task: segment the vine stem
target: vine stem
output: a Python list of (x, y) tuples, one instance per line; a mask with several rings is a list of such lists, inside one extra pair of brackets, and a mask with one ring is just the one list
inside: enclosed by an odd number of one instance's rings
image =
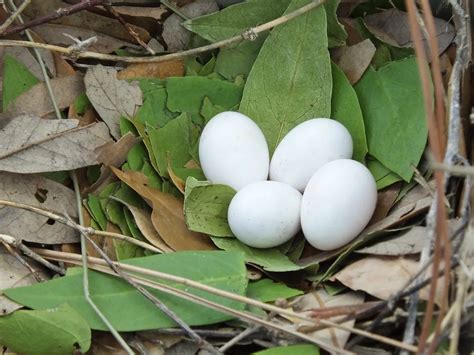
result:
[(61, 53), (67, 56), (71, 56), (75, 59), (87, 58), (100, 60), (131, 63), (142, 63), (161, 62), (184, 58), (185, 57), (198, 54), (233, 44), (237, 43), (243, 40), (255, 40), (258, 34), (283, 24), (320, 6), (326, 1), (324, 0), (315, 0), (310, 3), (294, 11), (268, 22), (250, 29), (240, 34), (221, 41), (200, 47), (166, 55), (150, 57), (130, 57), (113, 55), (87, 51), (78, 52), (76, 48), (68, 47), (63, 47), (54, 45), (38, 43), (32, 43), (27, 41), (9, 40), (0, 41), (0, 46), (19, 46), (45, 49)]

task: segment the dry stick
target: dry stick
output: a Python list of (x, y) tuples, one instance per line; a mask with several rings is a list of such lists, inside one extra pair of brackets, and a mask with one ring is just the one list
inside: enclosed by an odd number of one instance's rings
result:
[(31, 2), (31, 0), (24, 0), (22, 4), (15, 10), (13, 14), (11, 14), (9, 18), (0, 26), (0, 35), (4, 35), (3, 34), (7, 29), (15, 20), (25, 9)]
[(60, 8), (53, 12), (49, 14), (44, 16), (38, 17), (30, 21), (16, 26), (12, 26), (3, 33), (4, 36), (15, 34), (20, 32), (26, 29), (30, 28), (70, 15), (107, 2), (107, 0), (85, 0), (80, 3), (63, 8)]
[(0, 199), (0, 205), (23, 209), (32, 212), (39, 214), (54, 220), (58, 222), (68, 226), (76, 230), (81, 233), (85, 233), (89, 235), (93, 234), (104, 237), (108, 237), (120, 240), (126, 241), (133, 244), (156, 253), (162, 253), (162, 251), (148, 243), (140, 241), (128, 236), (117, 233), (96, 230), (90, 227), (85, 227), (81, 225), (76, 223), (69, 218), (64, 217), (47, 210), (43, 209), (33, 206)]
[(259, 33), (272, 29), (272, 28), (285, 23), (323, 4), (326, 0), (315, 0), (310, 3), (292, 12), (271, 21), (250, 29), (239, 35), (217, 42), (204, 46), (188, 50), (156, 57), (123, 57), (115, 55), (101, 54), (101, 53), (86, 51), (78, 53), (70, 47), (64, 47), (39, 43), (31, 43), (27, 41), (6, 40), (0, 41), (0, 46), (16, 46), (33, 47), (51, 50), (70, 56), (74, 54), (74, 58), (89, 58), (110, 61), (132, 63), (141, 63), (160, 62), (183, 58), (187, 56), (198, 54), (223, 47), (229, 45), (237, 43), (243, 40), (255, 40)]
[[(158, 278), (191, 287), (239, 302), (258, 307), (268, 311), (309, 322), (336, 328), (364, 336), (393, 346), (412, 351), (416, 351), (416, 347), (382, 336), (378, 335), (323, 319), (313, 319), (285, 309), (253, 299), (216, 288), (188, 279), (170, 274), (131, 265), (114, 262), (124, 270), (131, 273), (139, 273), (144, 275)], [(76, 254), (39, 249), (37, 252), (47, 258), (53, 260), (63, 261), (77, 264), (80, 263), (80, 257)], [(107, 265), (102, 259), (88, 257), (89, 263), (100, 266), (94, 267), (105, 272), (109, 272)], [(148, 284), (153, 284), (153, 282), (147, 279), (139, 278)]]
[(450, 173), (451, 175), (460, 176), (464, 176), (462, 177), (469, 176), (474, 177), (474, 167), (472, 166), (461, 166), (457, 165), (457, 166), (448, 165), (441, 163), (432, 162), (431, 164), (430, 162), (430, 167), (435, 170), (441, 170)]
[(131, 25), (127, 22), (125, 20), (113, 7), (114, 6), (107, 5), (103, 5), (105, 9), (117, 19), (128, 32), (131, 37), (146, 50), (149, 54), (154, 55), (157, 53), (141, 39), (139, 35)]
[(162, 302), (158, 298), (132, 279), (127, 273), (122, 272), (121, 268), (111, 260), (95, 242), (86, 234), (83, 234), (88, 241), (106, 262), (109, 267), (121, 278), (135, 288), (146, 298), (185, 331), (189, 337), (197, 343), (199, 347), (207, 350), (213, 353), (221, 353), (196, 333), (178, 316), (172, 311)]
[(61, 275), (65, 275), (66, 273), (64, 269), (53, 264), (48, 261), (40, 256), (32, 250), (25, 245), (20, 241), (13, 237), (8, 235), (0, 234), (0, 241), (8, 245), (10, 245), (18, 249), (25, 255), (29, 257), (37, 262), (42, 265)]
[(29, 270), (32, 275), (33, 273), (33, 275), (37, 282), (43, 282), (45, 281), (43, 277), (22, 257), (12, 246), (2, 241), (1, 242), (1, 243), (9, 253), (13, 255), (23, 266)]
[[(447, 252), (451, 252), (448, 237), (445, 206), (443, 202), (445, 194), (444, 183), (444, 174), (440, 171), (435, 171), (435, 180), (437, 189), (436, 223), (436, 236), (435, 240), (434, 253), (432, 277), (427, 308), (419, 344), (419, 351), (423, 351), (429, 331), (430, 324), (433, 317), (434, 301), (438, 279), (442, 247), (444, 241), (445, 262), (445, 266), (449, 272), (450, 266), (450, 256)], [(413, 40), (423, 89), (424, 103), (429, 129), (429, 143), (435, 159), (439, 162), (443, 161), (443, 146), (436, 120), (432, 112), (433, 102), (430, 90), (430, 76), (426, 66), (427, 61), (422, 39), (421, 32), (416, 20), (416, 15), (417, 9), (414, 0), (405, 0), (407, 6), (410, 27)], [(446, 300), (449, 289), (445, 289), (449, 284), (449, 273), (445, 274), (445, 286), (441, 309), (439, 317), (442, 318), (446, 305)]]

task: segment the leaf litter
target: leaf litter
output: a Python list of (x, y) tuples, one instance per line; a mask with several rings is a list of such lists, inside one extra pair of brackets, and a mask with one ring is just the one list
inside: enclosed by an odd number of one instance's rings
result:
[[(160, 256), (127, 241), (92, 235), (111, 260), (184, 277), (227, 291), (294, 311), (296, 315), (333, 314), (328, 318), (336, 322), (358, 310), (370, 309), (372, 300), (388, 300), (419, 270), (419, 256), (431, 236), (424, 215), (433, 202), (432, 192), (418, 185), (413, 190), (415, 168), (423, 163), (428, 135), (422, 93), (406, 13), (399, 9), (372, 8), (366, 15), (363, 0), (353, 4), (332, 0), (249, 40), (207, 52), (157, 63), (114, 63), (100, 59), (91, 62), (40, 51), (49, 72), (48, 82), (63, 119), (53, 120), (54, 108), (40, 66), (30, 51), (19, 46), (2, 51), (3, 109), (0, 131), (0, 199), (48, 210), (77, 222), (76, 198), (67, 172), (79, 169), (85, 226), (150, 243), (161, 251)], [(306, 245), (302, 236), (275, 249), (254, 249), (236, 240), (227, 222), (227, 209), (235, 191), (227, 186), (207, 183), (199, 162), (198, 145), (201, 129), (216, 114), (228, 110), (244, 112), (261, 127), (272, 153), (286, 133), (301, 122), (316, 117), (330, 117), (346, 125), (354, 141), (354, 159), (367, 165), (377, 182), (379, 201), (372, 222), (354, 241), (336, 251), (322, 252)], [(161, 51), (175, 52), (225, 40), (267, 23), (310, 3), (306, 0), (258, 0), (238, 1), (190, 0), (158, 5), (140, 1), (126, 6), (112, 4), (120, 19), (99, 7), (46, 21), (31, 29), (36, 40), (65, 47), (94, 36), (98, 39), (86, 49), (98, 53), (149, 58), (149, 53), (137, 40)], [(76, 347), (85, 352), (91, 347), (91, 329), (108, 330), (83, 297), (81, 271), (68, 265), (68, 275), (37, 284), (28, 268), (2, 248), (0, 268), (14, 276), (1, 282), (0, 306), (11, 316), (0, 318), (0, 343), (18, 352), (31, 353), (39, 349), (58, 349), (58, 353), (71, 353)], [(151, 344), (143, 338), (143, 329), (175, 328), (175, 322), (144, 299), (136, 289), (117, 278), (92, 270), (89, 275), (93, 299), (118, 331), (133, 331), (146, 349)], [(264, 344), (275, 346), (262, 353), (291, 353), (319, 351), (330, 346), (341, 350), (351, 338), (350, 332), (335, 327), (314, 331), (314, 323), (249, 306), (246, 310), (286, 331), (296, 331), (312, 343), (278, 348), (279, 341), (260, 330), (234, 347), (251, 344), (256, 352)], [(30, 246), (43, 246), (37, 253), (46, 255), (44, 245), (54, 245), (77, 254), (78, 233), (64, 225), (29, 211), (3, 205), (0, 209), (0, 231)], [(190, 326), (221, 334), (223, 326), (238, 334), (245, 328), (234, 320), (243, 315), (244, 303), (175, 283), (168, 285), (238, 311), (233, 317), (148, 287)], [(434, 19), (441, 55), (452, 45), (455, 33), (451, 20)], [(26, 20), (49, 15), (67, 3), (56, 1), (32, 3), (24, 12)], [(182, 340), (185, 330), (158, 351), (196, 352), (196, 344)], [(102, 346), (120, 349), (118, 342), (92, 332), (93, 350)], [(347, 327), (359, 327), (363, 322), (354, 317), (342, 323)], [(249, 282), (248, 272), (258, 270), (263, 279)], [(452, 70), (453, 60), (445, 53), (443, 65)], [(33, 340), (29, 345), (23, 342), (25, 328)], [(101, 257), (89, 244), (87, 250), (91, 256)], [(224, 344), (211, 337), (205, 338), (216, 346)], [(59, 333), (52, 325), (53, 321), (61, 326)], [(368, 341), (359, 348), (374, 347)], [(426, 288), (419, 295), (426, 300)]]

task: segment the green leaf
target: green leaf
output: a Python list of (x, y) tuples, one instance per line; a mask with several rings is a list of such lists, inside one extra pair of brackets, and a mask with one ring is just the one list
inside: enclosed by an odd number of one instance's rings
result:
[(344, 45), (348, 36), (343, 25), (338, 21), (337, 14), (337, 9), (339, 5), (341, 0), (329, 0), (324, 3), (324, 7), (326, 11), (327, 15), (327, 28), (329, 47), (331, 48), (340, 46)]
[(276, 248), (262, 249), (253, 248), (246, 245), (234, 238), (211, 238), (214, 244), (219, 248), (228, 251), (238, 251), (244, 253), (244, 257), (246, 262), (258, 265), (262, 267), (267, 271), (278, 272), (294, 271), (302, 269), (301, 267), (293, 263), (289, 258)]
[(417, 166), (425, 148), (427, 137), (427, 128), (422, 91), (417, 63), (415, 57), (391, 63), (381, 68), (377, 71), (369, 67), (365, 74), (355, 87), (364, 117), (369, 149), (369, 153), (385, 166), (400, 176), (406, 181), (410, 180), (414, 172), (413, 167)]
[(253, 353), (255, 355), (313, 355), (320, 355), (319, 349), (317, 346), (310, 344), (302, 344), (300, 345), (294, 345), (270, 348), (265, 350)]
[(148, 134), (154, 155), (156, 159), (160, 175), (165, 177), (169, 177), (168, 170), (168, 166), (182, 168), (188, 161), (192, 159), (190, 152), (195, 143), (199, 138), (199, 132), (197, 127), (193, 124), (189, 115), (185, 113), (171, 121), (164, 127), (159, 129), (148, 127)]
[(9, 348), (14, 352), (29, 355), (60, 355), (73, 354), (76, 350), (76, 345), (78, 345), (82, 353), (86, 353), (90, 347), (91, 343), (91, 331), (88, 324), (84, 318), (77, 312), (67, 304), (61, 304), (57, 308), (42, 310), (19, 310), (9, 315), (0, 317), (0, 344)]
[(331, 117), (344, 125), (350, 132), (353, 142), (353, 159), (364, 163), (365, 156), (368, 150), (364, 122), (358, 99), (355, 91), (344, 73), (336, 64), (332, 63), (333, 90), (332, 99), (332, 112)]
[(377, 189), (380, 190), (394, 183), (402, 180), (402, 178), (387, 168), (385, 166), (375, 159), (372, 158), (367, 160), (367, 166), (369, 170), (370, 170), (376, 181)]
[(240, 102), (242, 94), (242, 88), (235, 84), (226, 81), (197, 76), (190, 76), (188, 77), (173, 77), (168, 79), (166, 87), (168, 95), (167, 108), (173, 112), (185, 112), (199, 114), (203, 101), (206, 96), (215, 104), (224, 107), (232, 107), (236, 105)]
[(203, 101), (203, 105), (202, 105), (200, 113), (201, 115), (204, 119), (204, 123), (207, 124), (208, 121), (216, 115), (227, 110), (227, 109), (223, 107), (218, 105), (214, 105), (211, 100), (207, 97), (205, 97)]
[(6, 54), (4, 58), (3, 79), (3, 111), (5, 111), (9, 104), (17, 98), (21, 94), (26, 91), (39, 82), (38, 78), (30, 72), (28, 68), (22, 63), (10, 55)]
[(89, 195), (88, 198), (87, 202), (87, 206), (92, 218), (95, 220), (100, 227), (101, 230), (106, 230), (107, 226), (107, 218), (101, 206), (99, 198), (93, 195)]
[(223, 237), (234, 236), (228, 224), (227, 215), (229, 205), (236, 192), (235, 190), (228, 186), (219, 184), (213, 185), (207, 182), (202, 183), (191, 177), (186, 180), (184, 211), (187, 225), (191, 230), (208, 234), (214, 236)]
[[(204, 251), (185, 251), (151, 256), (129, 260), (125, 263), (187, 278), (243, 296), (247, 285), (246, 270), (242, 253), (234, 252)], [(134, 331), (176, 326), (177, 325), (135, 289), (123, 281), (115, 277), (91, 271), (89, 277), (91, 296), (95, 303), (118, 331)], [(42, 309), (55, 307), (62, 303), (66, 302), (86, 319), (92, 329), (108, 330), (83, 297), (82, 274), (58, 278), (32, 286), (8, 289), (3, 293), (13, 300), (34, 309)], [(196, 304), (153, 289), (148, 289), (190, 326), (213, 324), (228, 320), (232, 317)], [(189, 292), (238, 310), (244, 310), (244, 304), (194, 289), (190, 287), (157, 279), (154, 280)]]
[(170, 121), (178, 115), (169, 111), (166, 106), (167, 98), (166, 88), (162, 82), (151, 79), (149, 80), (140, 80), (140, 87), (143, 93), (143, 104), (137, 112), (136, 119), (142, 123), (156, 128), (165, 126)]
[(86, 94), (87, 93), (82, 93), (75, 99), (73, 104), (74, 106), (75, 111), (76, 109), (77, 114), (82, 115), (80, 116), (84, 115), (87, 109), (87, 108), (91, 106), (91, 104)]
[[(331, 67), (328, 49), (326, 14), (323, 6), (308, 12), (274, 29), (267, 38), (253, 66), (246, 83), (240, 107), (240, 111), (254, 120), (262, 130), (268, 143), (271, 154), (285, 134), (301, 122), (317, 117), (330, 117), (332, 88)], [(286, 12), (287, 13), (307, 4), (309, 0), (292, 0)]]
[(247, 289), (247, 297), (257, 299), (263, 302), (270, 302), (274, 301), (278, 299), (286, 299), (300, 295), (304, 293), (303, 291), (297, 289), (291, 288), (280, 282), (275, 282), (270, 279), (265, 278), (258, 281), (252, 282), (249, 283)]

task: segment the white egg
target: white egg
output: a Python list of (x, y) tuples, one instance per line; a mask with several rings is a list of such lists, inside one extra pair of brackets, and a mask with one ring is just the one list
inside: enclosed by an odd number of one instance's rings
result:
[(347, 159), (333, 161), (326, 164), (317, 171), (310, 180), (304, 192), (301, 207), (301, 223), (303, 232), (307, 241), (316, 248), (322, 250), (330, 250), (338, 248), (350, 242), (361, 232), (368, 223), (375, 209), (377, 200), (377, 190), (375, 181), (369, 170), (359, 162)]
[(230, 203), (228, 211), (228, 219), (229, 225), (234, 235), (243, 243), (252, 247), (259, 248), (268, 248), (277, 246), (291, 239), (300, 229), (300, 210), (302, 197), (300, 192), (288, 185), (279, 182), (267, 181), (262, 182), (256, 182), (249, 185), (238, 191)]
[(303, 192), (312, 175), (322, 166), (327, 162), (338, 159), (351, 158), (353, 151), (353, 144), (351, 136), (348, 130), (341, 124), (333, 119), (323, 118), (316, 118), (304, 122), (295, 127), (285, 136), (277, 147), (271, 160), (270, 167), (270, 180), (283, 182), (288, 184)]
[(224, 184), (238, 190), (250, 183), (258, 181), (264, 181), (268, 178), (269, 162), (269, 150), (264, 135), (256, 123), (246, 116), (237, 112), (221, 112), (213, 117), (204, 128), (199, 141), (199, 158), (204, 174), (209, 181), (216, 184)]

